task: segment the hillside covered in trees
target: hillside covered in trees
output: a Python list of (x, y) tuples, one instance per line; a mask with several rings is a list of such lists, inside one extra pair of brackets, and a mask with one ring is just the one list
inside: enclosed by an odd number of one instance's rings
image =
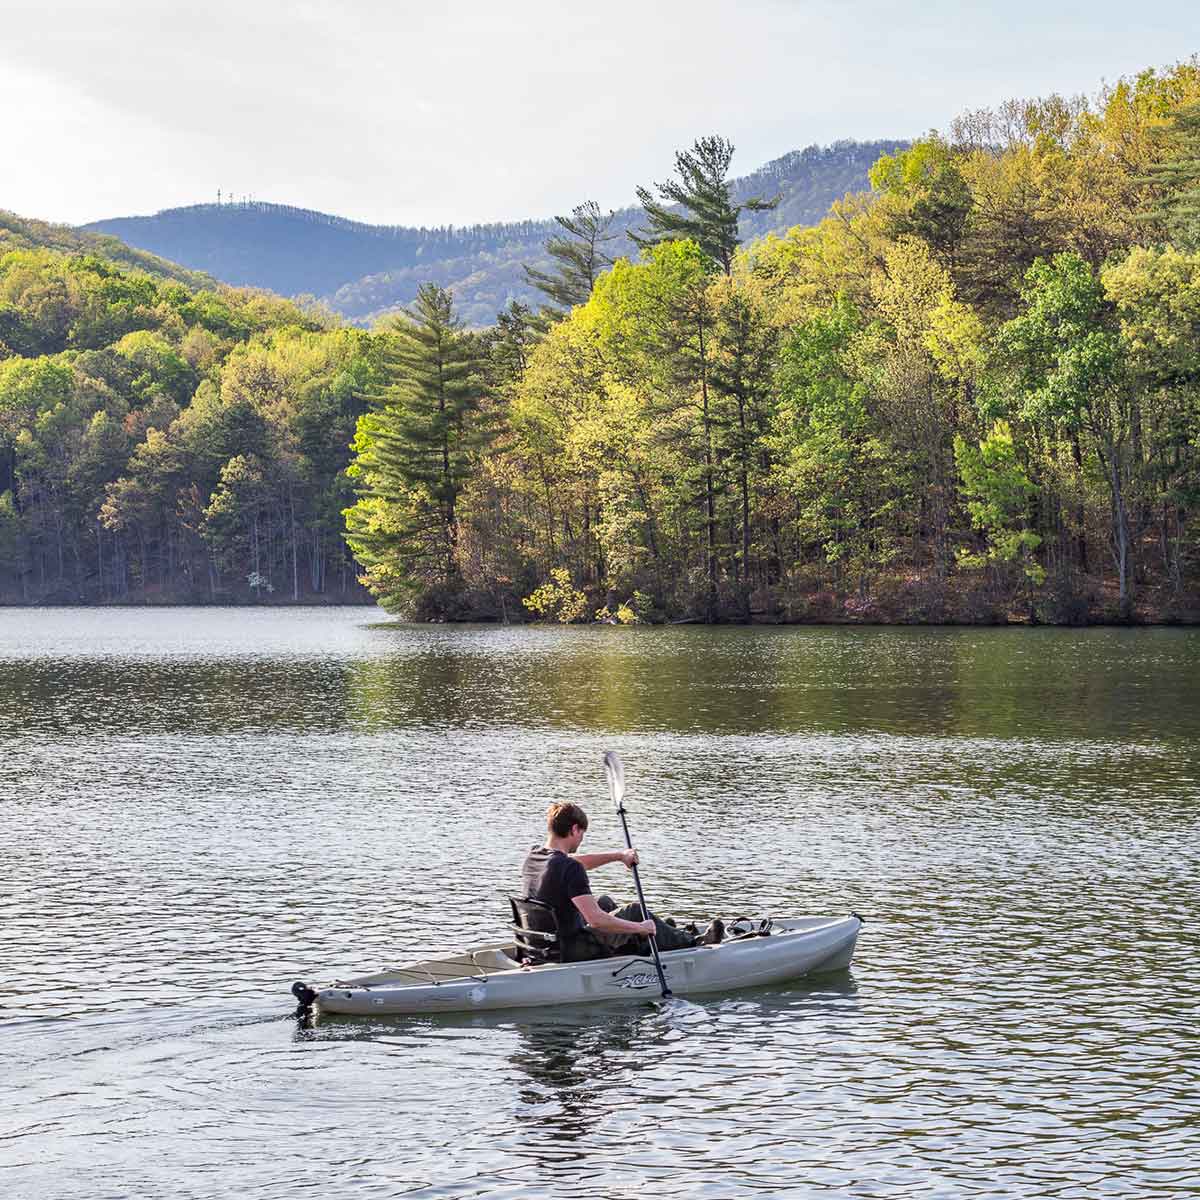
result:
[[(523, 267), (547, 268), (544, 244), (557, 228), (551, 219), (459, 227), (423, 228), (373, 226), (285, 205), (237, 201), (167, 210), (148, 217), (113, 218), (86, 226), (89, 231), (105, 233), (233, 285), (264, 287), (286, 296), (313, 295), (353, 322), (365, 324), (414, 300), (421, 284), (431, 283), (451, 290), (460, 316), (472, 327), (493, 326), (498, 313), (513, 301), (536, 304), (538, 297)], [(867, 187), (867, 173), (880, 154), (893, 152), (906, 144), (897, 141), (845, 142), (826, 147), (813, 146), (784, 156), (731, 185), (735, 196), (764, 190), (781, 198), (777, 210), (748, 215), (741, 231), (743, 239), (820, 220), (839, 196)], [(641, 208), (625, 208), (612, 215), (620, 253), (637, 253), (627, 234), (642, 218)]]
[(270, 293), (231, 289), (93, 234), (79, 242), (57, 227), (10, 221), (0, 242), (0, 603), (132, 603), (181, 601), (366, 600), (344, 545), (342, 511), (352, 496), (345, 473), (350, 438), (377, 376), (377, 347), (364, 331), (336, 328)]
[(76, 230), (69, 227), (21, 217), (0, 209), (0, 253), (21, 249), (46, 249), (72, 255), (92, 255), (104, 258), (118, 266), (143, 272), (164, 279), (174, 280), (195, 288), (216, 287), (217, 281), (203, 272), (189, 269), (151, 253), (129, 246), (113, 235)]
[(352, 473), (361, 496), (348, 515), (348, 534), (371, 590), (396, 611), (434, 617), (541, 615), (550, 619), (1040, 621), (1196, 619), (1200, 520), (1200, 63), (1194, 60), (1107, 87), (1094, 101), (1054, 96), (969, 115), (872, 166), (873, 192), (847, 195), (820, 224), (738, 246), (739, 221), (770, 209), (727, 186), (728, 144), (708, 137), (678, 156), (673, 179), (639, 192), (645, 209), (637, 259), (617, 258), (598, 210), (582, 207), (563, 222), (542, 287), (556, 303), (541, 319), (514, 307), (485, 339), (458, 327), (447, 291), (425, 287), (410, 317), (393, 323), (384, 366), (392, 382), (359, 422)]

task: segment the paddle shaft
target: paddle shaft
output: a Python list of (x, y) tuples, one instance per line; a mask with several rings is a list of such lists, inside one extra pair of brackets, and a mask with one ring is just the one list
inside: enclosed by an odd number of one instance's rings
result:
[[(649, 940), (654, 962), (660, 982), (663, 999), (671, 998), (672, 993), (668, 986), (658, 950), (655, 936), (651, 933)], [(643, 920), (651, 919), (645, 902), (637, 865), (631, 867)], [(626, 819), (626, 811), (622, 800), (618, 802), (617, 813), (620, 819), (627, 848), (633, 849)]]

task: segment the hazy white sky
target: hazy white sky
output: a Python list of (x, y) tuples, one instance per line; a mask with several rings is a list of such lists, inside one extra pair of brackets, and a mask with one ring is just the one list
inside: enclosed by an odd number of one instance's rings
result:
[(945, 124), (960, 110), (1055, 90), (1093, 93), (1100, 83), (1200, 51), (1200, 7), (1192, 0), (1058, 2), (1026, 0), (639, 0), (455, 0), (448, 6), (383, 0), (0, 0), (0, 207), (43, 219), (76, 223), (214, 199), (218, 190), (380, 222), (437, 225), (549, 215), (591, 197), (613, 208), (632, 201), (635, 187), (668, 176), (674, 150), (703, 134), (719, 131), (738, 145), (735, 171), (742, 174), (791, 149), (843, 138), (908, 137)]

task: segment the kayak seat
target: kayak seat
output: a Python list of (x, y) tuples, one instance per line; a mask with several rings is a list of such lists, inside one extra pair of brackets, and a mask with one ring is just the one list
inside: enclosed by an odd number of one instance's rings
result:
[(551, 962), (562, 962), (562, 947), (558, 917), (553, 908), (543, 902), (527, 898), (509, 896), (513, 919), (512, 928), (519, 960), (535, 966)]

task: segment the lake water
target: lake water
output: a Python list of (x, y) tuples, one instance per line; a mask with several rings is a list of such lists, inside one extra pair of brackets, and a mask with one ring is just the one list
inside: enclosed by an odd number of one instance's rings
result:
[[(363, 610), (0, 610), (0, 1065), (9, 1095), (0, 1117), (0, 1191), (10, 1198), (449, 1197), (1194, 1197), (1200, 1189), (1200, 942), (1196, 930), (1200, 844), (1200, 633), (1173, 630), (464, 628), (403, 626)], [(851, 972), (659, 1009), (649, 1004), (422, 1019), (325, 1019), (305, 1030), (292, 1017), (291, 981), (355, 973), (496, 935), (507, 919), (505, 898), (550, 799), (577, 799), (593, 814), (586, 850), (619, 845), (600, 762), (609, 747), (625, 758), (630, 820), (651, 905), (683, 915), (863, 913), (867, 920)], [(593, 882), (626, 899), (631, 881), (619, 865), (594, 873)]]

